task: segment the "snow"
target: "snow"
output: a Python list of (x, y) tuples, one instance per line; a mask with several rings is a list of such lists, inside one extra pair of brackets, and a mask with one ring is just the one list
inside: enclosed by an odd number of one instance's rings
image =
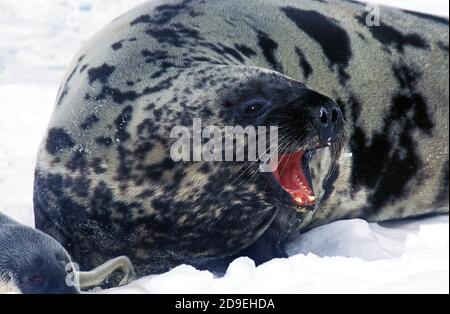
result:
[(314, 230), (302, 236), (289, 247), (290, 259), (276, 259), (257, 267), (251, 259), (245, 257), (235, 260), (230, 266), (225, 276), (221, 278), (215, 278), (210, 272), (197, 270), (190, 266), (182, 265), (165, 274), (152, 276), (138, 280), (123, 288), (111, 289), (100, 293), (280, 293), (447, 293), (449, 284), (448, 215), (420, 220), (391, 223), (382, 226), (359, 220), (340, 221)]
[[(290, 258), (273, 260), (258, 267), (249, 258), (240, 258), (233, 262), (224, 277), (218, 279), (210, 272), (197, 270), (190, 266), (182, 265), (164, 274), (151, 276), (138, 280), (125, 287), (93, 292), (98, 293), (312, 293), (405, 293), (449, 293), (449, 219), (447, 215), (430, 218), (383, 224), (370, 224), (361, 220), (341, 221), (315, 229), (303, 235), (289, 246)], [(143, 1), (139, 0), (35, 0), (31, 1), (1, 0), (0, 5), (0, 115), (0, 210), (25, 224), (33, 225), (32, 204), (32, 188), (35, 157), (53, 107), (59, 83), (72, 57), (85, 41), (104, 24)], [(446, 0), (384, 0), (379, 2), (404, 8), (448, 16), (449, 4)]]

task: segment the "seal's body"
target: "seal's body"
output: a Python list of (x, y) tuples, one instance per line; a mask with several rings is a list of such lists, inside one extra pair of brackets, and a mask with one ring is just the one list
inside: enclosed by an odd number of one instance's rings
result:
[[(382, 7), (379, 26), (367, 26), (365, 6), (354, 1), (270, 0), (185, 0), (146, 3), (118, 18), (86, 44), (76, 57), (61, 87), (54, 112), (38, 158), (34, 198), (37, 227), (58, 239), (84, 268), (91, 268), (115, 256), (128, 255), (141, 275), (162, 272), (183, 262), (202, 267), (245, 254), (260, 262), (285, 255), (283, 245), (304, 230), (340, 219), (360, 217), (372, 222), (448, 212), (448, 82), (448, 20), (420, 14)], [(279, 170), (269, 173), (258, 172), (256, 162), (176, 162), (170, 157), (171, 131), (174, 126), (191, 126), (193, 118), (201, 118), (204, 125), (280, 126)]]

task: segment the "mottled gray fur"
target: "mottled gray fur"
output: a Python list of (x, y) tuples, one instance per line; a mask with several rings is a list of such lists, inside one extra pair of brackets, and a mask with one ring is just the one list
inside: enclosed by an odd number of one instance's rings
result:
[[(365, 6), (352, 1), (336, 0), (178, 0), (144, 4), (118, 18), (92, 38), (77, 54), (62, 84), (55, 109), (40, 151), (36, 170), (35, 205), (37, 226), (63, 243), (78, 263), (87, 269), (118, 255), (128, 255), (136, 265), (139, 274), (157, 273), (182, 263), (190, 263), (200, 267), (212, 261), (226, 260), (251, 247), (262, 260), (283, 255), (283, 244), (304, 230), (341, 219), (361, 217), (369, 221), (381, 221), (448, 212), (449, 92), (448, 20), (386, 7), (381, 7), (381, 26), (367, 27)], [(169, 156), (171, 128), (176, 125), (191, 125), (193, 118), (201, 117), (205, 125), (239, 124), (230, 113), (251, 94), (266, 98), (280, 108), (312, 89), (335, 100), (345, 116), (347, 139), (338, 160), (333, 160), (328, 148), (317, 151), (311, 161), (312, 180), (318, 203), (314, 211), (305, 211), (294, 207), (279, 190), (273, 192), (261, 174), (242, 175), (249, 166), (244, 163), (174, 163)], [(336, 170), (330, 174), (331, 163)]]

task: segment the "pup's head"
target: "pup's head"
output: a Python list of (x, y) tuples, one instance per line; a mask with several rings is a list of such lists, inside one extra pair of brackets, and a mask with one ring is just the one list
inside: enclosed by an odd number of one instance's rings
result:
[(79, 293), (78, 287), (66, 284), (67, 278), (70, 278), (71, 266), (71, 260), (67, 252), (57, 241), (41, 232), (18, 224), (0, 224), (0, 287), (5, 286), (14, 292), (26, 294), (70, 294)]

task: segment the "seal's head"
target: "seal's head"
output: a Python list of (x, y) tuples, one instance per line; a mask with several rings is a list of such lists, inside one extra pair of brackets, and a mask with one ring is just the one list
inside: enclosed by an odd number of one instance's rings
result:
[[(314, 209), (325, 201), (331, 192), (328, 187), (345, 141), (345, 123), (343, 115), (336, 102), (324, 95), (309, 89), (303, 84), (276, 72), (259, 68), (226, 66), (212, 69), (195, 80), (203, 82), (202, 87), (203, 91), (208, 90), (209, 98), (202, 101), (198, 115), (204, 124), (214, 124), (250, 127), (266, 126), (266, 155), (272, 157), (277, 154), (276, 158), (270, 158), (276, 162), (270, 173), (261, 172), (260, 163), (246, 160), (223, 164), (227, 172), (216, 179), (216, 183), (224, 180), (225, 187), (232, 181), (239, 190), (253, 191), (259, 200), (263, 199), (269, 203), (285, 207), (292, 206), (297, 212), (306, 212)], [(270, 142), (270, 127), (276, 127), (278, 131), (278, 151), (274, 152), (273, 143)], [(248, 152), (251, 145), (247, 137), (244, 151)], [(314, 165), (313, 169), (309, 169), (312, 161)], [(234, 155), (236, 161), (237, 154), (235, 150)]]
[(25, 294), (68, 294), (79, 293), (79, 290), (74, 286), (68, 286), (66, 280), (70, 275), (66, 269), (71, 265), (71, 260), (65, 249), (54, 239), (36, 230), (17, 224), (0, 224), (0, 286), (8, 286), (12, 291)]

